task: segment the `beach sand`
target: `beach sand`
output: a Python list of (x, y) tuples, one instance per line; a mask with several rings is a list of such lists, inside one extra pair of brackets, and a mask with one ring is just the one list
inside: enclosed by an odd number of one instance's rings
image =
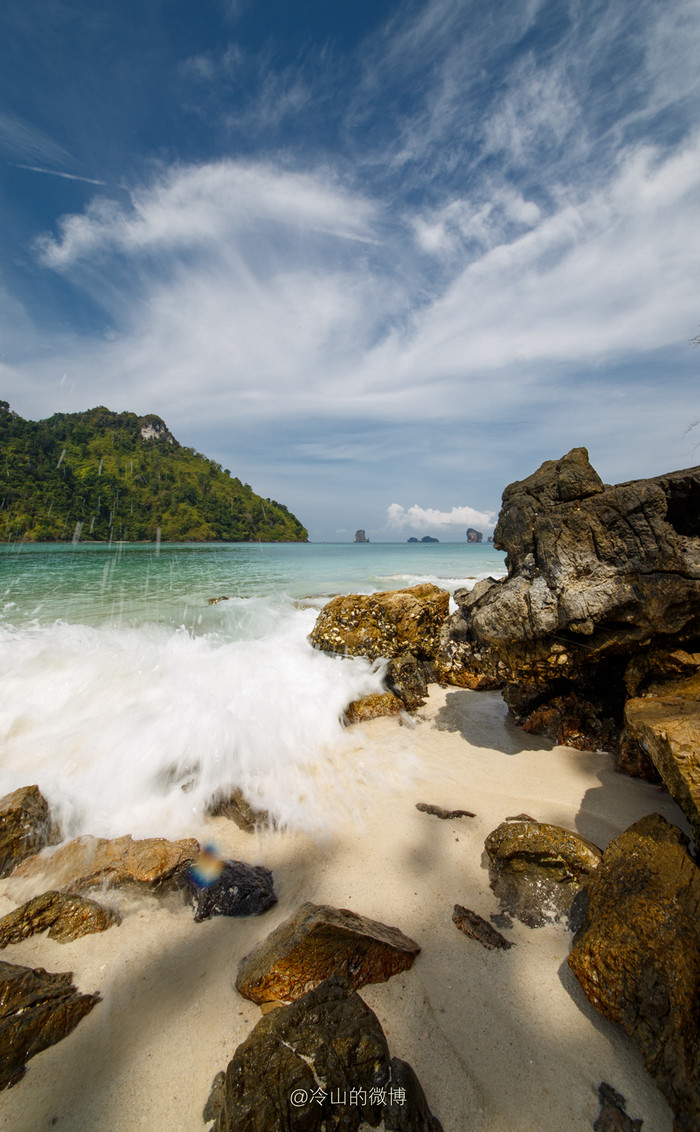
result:
[[(511, 723), (499, 694), (434, 687), (414, 726), (383, 718), (351, 729), (352, 746), (342, 755), (348, 787), (328, 792), (329, 819), (335, 833), (317, 837), (291, 832), (246, 833), (221, 817), (181, 834), (214, 840), (223, 854), (272, 868), (280, 902), (263, 916), (246, 919), (217, 918), (197, 925), (180, 898), (108, 894), (105, 902), (122, 907), (122, 925), (64, 946), (42, 935), (5, 949), (8, 962), (72, 972), (81, 991), (100, 991), (103, 999), (66, 1039), (30, 1060), (26, 1078), (0, 1095), (0, 1128), (18, 1132), (133, 1132), (199, 1132), (211, 1082), (261, 1016), (259, 1008), (238, 995), (233, 984), (240, 958), (306, 900), (344, 907), (399, 928), (422, 946), (412, 970), (360, 992), (383, 1025), (392, 1054), (411, 1063), (445, 1132), (552, 1132), (590, 1130), (598, 1113), (597, 1085), (604, 1079), (626, 1097), (628, 1114), (643, 1119), (645, 1132), (671, 1132), (672, 1115), (625, 1034), (596, 1014), (565, 963), (572, 936), (561, 924), (531, 929), (517, 922), (505, 933), (517, 946), (491, 952), (462, 934), (450, 920), (456, 902), (487, 917), (498, 909), (483, 861), (484, 838), (506, 817), (522, 813), (578, 831), (601, 847), (637, 819), (656, 810), (688, 831), (683, 816), (666, 792), (616, 773), (608, 756), (557, 747), (520, 731)], [(477, 817), (444, 821), (415, 809), (418, 801), (475, 811)], [(14, 908), (0, 881), (0, 914)]]

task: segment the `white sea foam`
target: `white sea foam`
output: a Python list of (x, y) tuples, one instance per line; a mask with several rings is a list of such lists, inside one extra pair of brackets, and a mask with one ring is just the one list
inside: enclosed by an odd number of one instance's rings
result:
[(65, 837), (87, 832), (100, 836), (179, 836), (197, 826), (210, 800), (219, 792), (239, 785), (255, 805), (268, 809), (278, 823), (304, 828), (318, 828), (328, 807), (328, 788), (342, 779), (342, 750), (351, 743), (340, 719), (348, 702), (380, 687), (381, 675), (363, 659), (332, 659), (311, 648), (305, 639), (315, 620), (315, 611), (261, 600), (221, 602), (200, 614), (220, 631), (194, 633), (157, 624), (97, 626), (56, 622), (47, 627), (0, 628), (0, 678), (4, 692), (0, 712), (0, 794), (36, 782), (60, 817)]

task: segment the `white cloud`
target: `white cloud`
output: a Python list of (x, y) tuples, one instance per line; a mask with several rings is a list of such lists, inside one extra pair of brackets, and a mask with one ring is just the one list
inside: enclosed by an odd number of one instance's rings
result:
[(475, 526), (490, 527), (495, 523), (496, 513), (480, 511), (469, 506), (453, 507), (449, 512), (431, 508), (425, 508), (415, 505), (406, 509), (401, 504), (393, 503), (387, 508), (387, 527), (393, 531), (409, 529), (416, 530), (425, 530), (425, 528), (438, 528)]
[(282, 224), (350, 240), (368, 241), (373, 208), (366, 201), (345, 191), (329, 178), (292, 172), (258, 163), (225, 161), (200, 166), (176, 166), (154, 180), (152, 185), (132, 192), (130, 212), (112, 200), (97, 198), (83, 214), (64, 217), (60, 222), (60, 238), (45, 237), (37, 244), (44, 263), (55, 269), (66, 269), (79, 261), (102, 254), (170, 253), (191, 248), (217, 250), (223, 240), (230, 239), (242, 232), (250, 233), (262, 224)]

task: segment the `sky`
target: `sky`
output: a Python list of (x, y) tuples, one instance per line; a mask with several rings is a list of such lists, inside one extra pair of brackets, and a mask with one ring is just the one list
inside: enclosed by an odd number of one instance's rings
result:
[(605, 483), (653, 475), (700, 463), (700, 351), (691, 344), (700, 326), (700, 4), (695, 0), (188, 0), (4, 0), (0, 10), (0, 395), (25, 419), (101, 406), (161, 416), (177, 439), (215, 459), (262, 495), (284, 502), (308, 528), (311, 541), (346, 541), (361, 527), (373, 541), (430, 536), (464, 542), (466, 526), (492, 531), (504, 486), (582, 444)]

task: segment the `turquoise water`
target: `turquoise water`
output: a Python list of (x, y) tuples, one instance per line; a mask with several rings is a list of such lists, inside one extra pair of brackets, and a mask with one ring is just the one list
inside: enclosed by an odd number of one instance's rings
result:
[(281, 826), (315, 829), (328, 808), (327, 796), (344, 775), (344, 753), (352, 741), (341, 720), (348, 702), (381, 688), (382, 668), (361, 658), (331, 658), (310, 648), (307, 639), (319, 610), (332, 594), (397, 589), (429, 580), (450, 591), (484, 576), (504, 574), (503, 556), (486, 544), (378, 544), (22, 545), (0, 549), (0, 794), (37, 782), (60, 820), (64, 835), (197, 836), (209, 803), (217, 795), (239, 786), (253, 804), (268, 809)]
[(17, 625), (32, 620), (45, 625), (59, 618), (93, 624), (147, 621), (183, 623), (197, 633), (197, 618), (212, 597), (316, 599), (349, 592), (367, 593), (430, 581), (451, 591), (480, 577), (504, 572), (504, 556), (489, 544), (322, 544), (75, 544), (22, 544), (0, 547), (0, 622)]

